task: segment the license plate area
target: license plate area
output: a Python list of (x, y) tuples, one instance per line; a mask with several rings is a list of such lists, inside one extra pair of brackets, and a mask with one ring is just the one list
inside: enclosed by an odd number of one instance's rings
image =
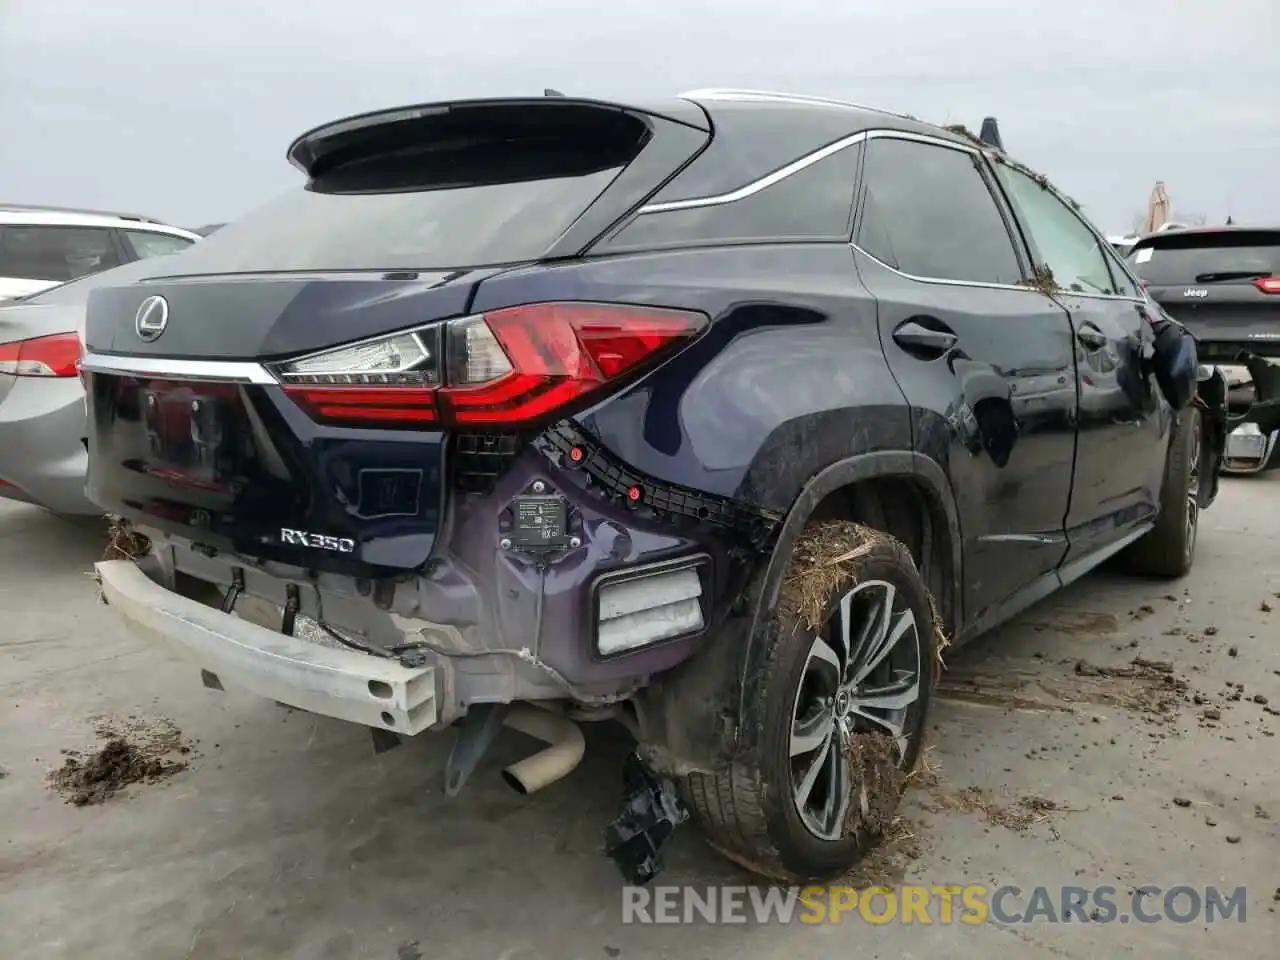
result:
[(138, 385), (138, 400), (141, 423), (146, 437), (146, 472), (159, 478), (211, 489), (226, 490), (239, 471), (236, 444), (244, 432), (238, 420), (239, 388), (231, 384), (190, 384), (161, 381), (146, 381)]

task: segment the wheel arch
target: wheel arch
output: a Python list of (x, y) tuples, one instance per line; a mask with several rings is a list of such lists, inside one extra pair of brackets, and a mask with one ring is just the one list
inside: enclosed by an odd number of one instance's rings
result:
[[(791, 503), (769, 553), (755, 568), (731, 615), (697, 655), (654, 681), (635, 698), (642, 752), (649, 765), (671, 775), (710, 771), (728, 764), (741, 749), (751, 749), (752, 736), (741, 728), (741, 719), (760, 670), (768, 625), (795, 543), (819, 508), (838, 516), (845, 498), (846, 517), (877, 526), (874, 513), (888, 483), (912, 490), (922, 506), (922, 549), (926, 584), (940, 595), (935, 598), (947, 633), (954, 636), (963, 622), (961, 533), (953, 493), (943, 469), (931, 458), (909, 451), (877, 451), (850, 456), (824, 467), (807, 481)], [(899, 500), (897, 517), (907, 507)]]
[[(952, 489), (944, 471), (933, 459), (911, 451), (876, 451), (852, 456), (827, 466), (808, 481), (794, 501), (783, 522), (767, 562), (760, 568), (750, 591), (750, 622), (739, 666), (742, 676), (750, 677), (759, 664), (759, 629), (776, 605), (781, 584), (797, 540), (820, 508), (846, 492), (851, 495), (850, 506), (866, 521), (866, 512), (876, 510), (875, 484), (893, 481), (907, 484), (916, 491), (924, 508), (923, 548), (915, 558), (939, 608), (948, 637), (958, 633), (964, 621), (962, 581), (963, 562), (961, 532)], [(751, 696), (750, 684), (741, 684), (736, 713), (741, 717), (747, 698)], [(897, 531), (890, 529), (884, 531), (896, 535)]]

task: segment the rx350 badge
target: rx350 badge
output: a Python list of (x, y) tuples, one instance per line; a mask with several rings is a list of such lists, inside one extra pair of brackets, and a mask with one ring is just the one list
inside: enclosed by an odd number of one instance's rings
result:
[(338, 553), (354, 553), (356, 544), (354, 540), (287, 528), (280, 528), (281, 543)]

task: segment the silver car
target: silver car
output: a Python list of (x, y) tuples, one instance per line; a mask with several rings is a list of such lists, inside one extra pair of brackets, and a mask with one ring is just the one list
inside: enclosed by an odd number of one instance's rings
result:
[(84, 331), (85, 306), (94, 287), (131, 281), (158, 272), (156, 257), (87, 276), (0, 306), (0, 497), (38, 505), (62, 515), (99, 515), (103, 512), (83, 495), (86, 468), (84, 395), (78, 368)]

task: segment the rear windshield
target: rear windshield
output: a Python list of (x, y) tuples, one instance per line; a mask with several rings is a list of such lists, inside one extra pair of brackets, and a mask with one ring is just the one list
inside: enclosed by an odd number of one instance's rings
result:
[(567, 148), (565, 144), (487, 143), (442, 152), (404, 152), (352, 162), (224, 227), (182, 255), (182, 275), (251, 272), (447, 269), (536, 260), (597, 198), (625, 166), (614, 151), (606, 163), (592, 162), (590, 145)]
[(1127, 259), (1130, 266), (1142, 279), (1153, 285), (1188, 285), (1254, 277), (1280, 275), (1280, 231), (1223, 231), (1218, 233), (1167, 234), (1131, 252)]

